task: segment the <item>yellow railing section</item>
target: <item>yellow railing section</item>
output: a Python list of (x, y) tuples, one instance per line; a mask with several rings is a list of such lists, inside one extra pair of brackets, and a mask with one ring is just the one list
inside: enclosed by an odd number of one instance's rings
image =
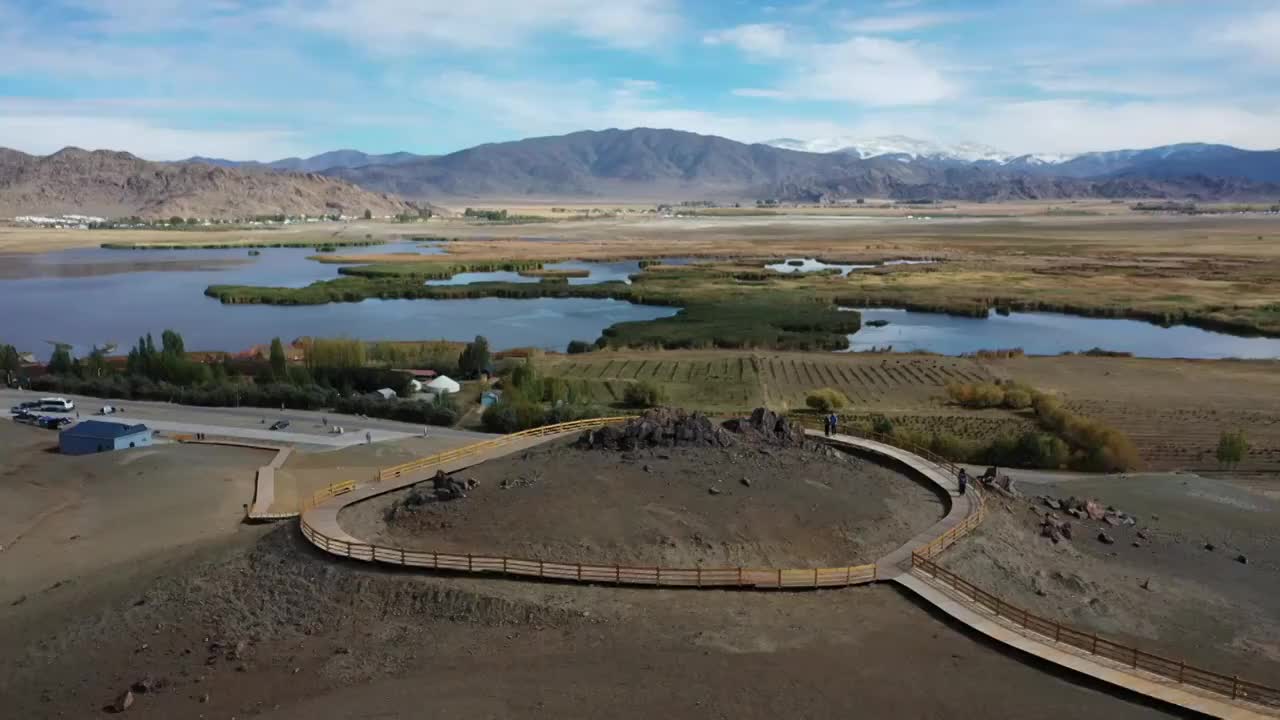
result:
[(507, 445), (525, 438), (538, 437), (596, 428), (609, 424), (624, 422), (636, 416), (614, 416), (616, 417), (587, 419), (538, 427), (484, 441), (380, 470), (376, 481), (388, 481), (443, 463), (484, 452), (490, 449)]

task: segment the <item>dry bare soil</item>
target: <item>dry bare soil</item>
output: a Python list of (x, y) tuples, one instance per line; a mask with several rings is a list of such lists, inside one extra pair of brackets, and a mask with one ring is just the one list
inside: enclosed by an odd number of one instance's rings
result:
[(444, 552), (485, 554), (554, 561), (673, 567), (835, 567), (874, 562), (938, 520), (945, 512), (941, 499), (911, 476), (868, 460), (814, 446), (808, 449), (759, 446), (742, 441), (728, 448), (677, 447), (625, 452), (576, 448), (573, 440), (560, 440), (516, 455), (487, 462), (457, 474), (480, 482), (465, 498), (406, 507), (403, 502), (415, 490), (408, 488), (351, 506), (338, 519), (351, 534), (380, 544)]
[[(1144, 649), (1220, 672), (1274, 685), (1280, 670), (1280, 502), (1239, 485), (1193, 475), (1153, 474), (1021, 486), (1028, 495), (1092, 498), (1138, 517), (1136, 526), (1115, 527), (1099, 521), (1077, 520), (1057, 511), (1058, 517), (1071, 521), (1073, 540), (1056, 544), (1039, 534), (1040, 519), (1049, 509), (1034, 497), (989, 503), (990, 514), (978, 530), (942, 557), (941, 564), (984, 588), (1041, 615), (1137, 644)], [(1115, 541), (1107, 545), (1097, 538), (1104, 531)]]

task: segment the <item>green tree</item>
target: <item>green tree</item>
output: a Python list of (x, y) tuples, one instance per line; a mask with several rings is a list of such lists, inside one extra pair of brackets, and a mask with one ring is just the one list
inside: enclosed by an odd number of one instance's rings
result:
[(363, 214), (363, 218), (366, 220), (371, 220), (372, 218), (372, 213), (370, 209), (366, 209)]
[(161, 352), (166, 355), (171, 355), (179, 359), (185, 359), (185, 343), (180, 333), (172, 330), (166, 330), (162, 332), (162, 348)]
[(1243, 429), (1234, 431), (1225, 431), (1221, 433), (1216, 453), (1217, 460), (1224, 468), (1233, 468), (1245, 459), (1249, 451), (1249, 444)]
[(0, 370), (6, 373), (17, 373), (21, 368), (21, 359), (18, 352), (14, 346), (3, 343), (0, 347)]
[(483, 371), (489, 368), (491, 361), (488, 339), (478, 335), (473, 341), (467, 345), (459, 356), (458, 361), (459, 371), (466, 377), (476, 377)]
[(71, 372), (73, 368), (73, 361), (69, 350), (69, 346), (61, 343), (56, 345), (49, 362), (48, 369), (51, 374), (67, 374)]
[(168, 224), (172, 226), (182, 225), (185, 222), (183, 218), (179, 216), (171, 216), (168, 221)]
[(101, 348), (94, 346), (85, 361), (84, 368), (86, 374), (90, 377), (95, 378), (102, 377), (107, 374), (108, 369), (105, 351)]
[(270, 345), (269, 362), (272, 374), (279, 381), (283, 381), (288, 378), (287, 369), (287, 360), (283, 346), (279, 337), (274, 337)]

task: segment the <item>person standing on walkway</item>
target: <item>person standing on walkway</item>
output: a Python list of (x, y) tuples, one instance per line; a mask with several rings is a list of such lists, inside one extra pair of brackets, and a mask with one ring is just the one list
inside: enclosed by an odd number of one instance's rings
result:
[(957, 493), (961, 496), (965, 495), (968, 482), (968, 478), (967, 471), (962, 467), (957, 474), (957, 478), (959, 493)]
[(822, 420), (823, 422), (824, 435), (827, 437), (831, 437), (832, 433), (831, 423), (830, 420), (830, 415), (826, 416), (823, 416)]
[(371, 436), (371, 432), (367, 430), (366, 435), (366, 440), (367, 444), (371, 444), (372, 441)]
[(838, 418), (836, 414), (832, 412), (829, 417), (830, 430), (830, 434), (833, 435), (837, 434), (838, 422)]

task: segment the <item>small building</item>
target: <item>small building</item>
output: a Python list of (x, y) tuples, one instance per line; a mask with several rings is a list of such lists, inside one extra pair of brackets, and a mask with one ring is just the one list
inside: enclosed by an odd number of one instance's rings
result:
[(396, 399), (397, 395), (396, 391), (390, 388), (383, 388), (376, 391), (372, 394), (384, 400), (392, 400)]
[(461, 388), (460, 384), (445, 375), (440, 375), (427, 384), (427, 389), (438, 394), (452, 394), (460, 392)]
[(59, 437), (60, 453), (68, 455), (82, 455), (130, 448), (150, 446), (152, 442), (152, 434), (145, 424), (129, 425), (120, 423), (86, 420), (61, 431)]

